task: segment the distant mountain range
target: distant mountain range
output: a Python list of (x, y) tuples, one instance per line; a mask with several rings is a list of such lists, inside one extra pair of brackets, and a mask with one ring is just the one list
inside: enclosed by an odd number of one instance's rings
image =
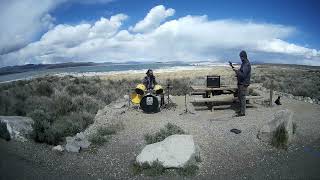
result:
[[(73, 62), (54, 64), (30, 64), (15, 66), (9, 66), (0, 68), (0, 76), (2, 75), (6, 75), (11, 74), (20, 73), (32, 71), (44, 70), (48, 69), (65, 68), (71, 67), (88, 66), (98, 66), (102, 65), (119, 64), (131, 64), (156, 63), (163, 63), (163, 64), (168, 63), (170, 62), (144, 62), (132, 61), (129, 61), (120, 63), (106, 62), (101, 63), (87, 62)], [(183, 63), (180, 61), (173, 61), (169, 63)]]
[(31, 71), (44, 70), (48, 69), (65, 68), (70, 67), (89, 66), (96, 66), (102, 63), (84, 62), (77, 63), (69, 62), (69, 63), (51, 64), (29, 64), (17, 66), (12, 66), (4, 67), (0, 68), (0, 75), (5, 75), (19, 73)]

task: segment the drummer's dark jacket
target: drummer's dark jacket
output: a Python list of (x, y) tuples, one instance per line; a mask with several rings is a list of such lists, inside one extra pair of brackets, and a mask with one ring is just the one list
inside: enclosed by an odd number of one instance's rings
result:
[(236, 72), (237, 76), (238, 85), (242, 85), (249, 86), (250, 84), (251, 70), (251, 66), (249, 61), (248, 60), (244, 60), (246, 61), (242, 62), (240, 69)]
[(146, 76), (143, 80), (143, 84), (145, 85), (147, 89), (153, 89), (156, 84), (157, 86), (157, 83), (155, 77), (156, 76)]

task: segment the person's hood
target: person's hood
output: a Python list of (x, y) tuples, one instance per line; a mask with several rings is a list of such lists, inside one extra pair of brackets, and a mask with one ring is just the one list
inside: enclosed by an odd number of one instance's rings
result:
[(249, 60), (247, 59), (243, 59), (245, 60), (241, 60), (243, 64), (244, 63), (249, 63)]

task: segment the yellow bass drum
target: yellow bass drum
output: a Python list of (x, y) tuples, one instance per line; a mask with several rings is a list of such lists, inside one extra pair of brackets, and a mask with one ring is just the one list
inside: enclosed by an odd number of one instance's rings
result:
[(138, 94), (134, 92), (131, 94), (131, 102), (134, 104), (140, 104), (141, 100), (143, 96)]

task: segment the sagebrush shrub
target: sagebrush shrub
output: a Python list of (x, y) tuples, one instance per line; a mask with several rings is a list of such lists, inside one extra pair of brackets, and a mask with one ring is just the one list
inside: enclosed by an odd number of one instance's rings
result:
[(35, 89), (36, 89), (36, 93), (41, 96), (49, 96), (47, 97), (51, 96), (52, 92), (53, 94), (53, 89), (51, 85), (48, 81), (44, 80), (40, 81), (40, 82), (36, 84)]
[(76, 84), (71, 84), (66, 87), (66, 91), (68, 92), (70, 96), (73, 96), (83, 94), (83, 90), (82, 86), (80, 86)]
[(1, 91), (0, 94), (0, 114), (3, 115), (8, 115), (9, 108), (10, 104), (10, 96), (7, 96), (5, 92), (3, 91)]
[(54, 103), (52, 99), (48, 97), (44, 96), (29, 96), (25, 102), (24, 101), (25, 107), (25, 112), (26, 110), (27, 114), (33, 112), (35, 110), (42, 110), (47, 113), (50, 114), (54, 114), (55, 112), (54, 113), (55, 108), (54, 107)]
[(160, 131), (154, 134), (146, 134), (145, 136), (145, 140), (147, 144), (151, 144), (156, 143), (162, 141), (166, 138), (172, 135), (177, 134), (185, 134), (184, 130), (178, 126), (171, 123), (168, 123), (164, 128), (160, 129)]
[(72, 97), (66, 93), (64, 92), (57, 92), (53, 97), (53, 105), (57, 114), (59, 114), (59, 116), (62, 116), (72, 111), (73, 106)]
[(104, 104), (100, 101), (92, 97), (85, 95), (81, 96), (77, 96), (73, 98), (72, 103), (72, 108), (74, 112), (79, 112), (86, 111), (90, 113), (95, 114), (98, 110), (104, 106)]
[(52, 117), (51, 117), (46, 113), (42, 110), (34, 110), (34, 111), (28, 114), (28, 116), (32, 118), (34, 121), (33, 126), (32, 124), (33, 130), (31, 136), (35, 141), (40, 142), (48, 142), (48, 133), (50, 133), (48, 130), (50, 129), (52, 120)]
[(279, 148), (286, 149), (288, 145), (288, 141), (289, 137), (288, 133), (284, 125), (285, 124), (281, 124), (276, 130), (273, 135), (271, 144), (276, 147)]
[(110, 137), (108, 136), (104, 137), (106, 136), (101, 136), (100, 134), (96, 133), (89, 136), (89, 141), (94, 144), (97, 145), (102, 145), (106, 142), (109, 141)]
[(1, 122), (0, 120), (0, 138), (4, 139), (8, 141), (11, 139), (10, 134), (7, 128), (7, 126), (5, 122)]

